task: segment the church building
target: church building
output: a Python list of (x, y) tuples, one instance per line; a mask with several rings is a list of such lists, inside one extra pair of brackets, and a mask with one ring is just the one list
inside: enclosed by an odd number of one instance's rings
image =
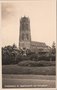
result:
[(43, 41), (43, 43), (41, 42), (31, 41), (31, 36), (30, 23), (30, 19), (29, 18), (24, 16), (24, 18), (23, 16), (20, 20), (20, 28), (19, 41), (19, 49), (23, 49), (21, 50), (25, 49), (25, 50), (29, 49), (33, 52), (45, 52), (43, 53), (48, 52), (49, 52), (50, 48), (51, 47), (47, 46)]

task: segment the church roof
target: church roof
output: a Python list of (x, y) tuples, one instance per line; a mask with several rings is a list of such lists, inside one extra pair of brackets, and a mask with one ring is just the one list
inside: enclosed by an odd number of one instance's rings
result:
[(41, 46), (45, 46), (43, 47), (48, 46), (43, 42), (41, 42), (31, 41), (31, 45)]

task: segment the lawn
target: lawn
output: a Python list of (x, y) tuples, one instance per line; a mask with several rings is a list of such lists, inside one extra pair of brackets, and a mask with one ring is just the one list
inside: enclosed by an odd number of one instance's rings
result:
[(54, 75), (23, 75), (13, 74), (15, 75), (11, 74), (3, 74), (2, 79), (2, 87), (5, 88), (11, 88), (9, 87), (14, 88), (21, 88), (26, 87), (29, 88), (27, 87), (38, 88), (55, 88), (56, 86), (56, 76)]
[(15, 65), (3, 65), (2, 68), (2, 73), (5, 74), (28, 74), (41, 75), (55, 75), (56, 73), (56, 67), (54, 66), (50, 66), (40, 67), (36, 67), (22, 66), (18, 66), (17, 64)]

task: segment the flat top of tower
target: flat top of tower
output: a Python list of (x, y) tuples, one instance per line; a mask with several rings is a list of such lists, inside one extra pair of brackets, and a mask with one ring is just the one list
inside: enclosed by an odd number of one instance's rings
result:
[(25, 17), (21, 17), (22, 22), (24, 20), (29, 20), (29, 17), (23, 16)]
[(26, 19), (29, 17), (24, 16), (21, 18)]
[(25, 15), (23, 18), (27, 18)]

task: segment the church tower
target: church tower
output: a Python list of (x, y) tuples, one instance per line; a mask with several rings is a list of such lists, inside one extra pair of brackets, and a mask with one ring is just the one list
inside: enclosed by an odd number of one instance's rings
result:
[(30, 24), (30, 22), (29, 18), (24, 16), (24, 18), (23, 16), (20, 20), (20, 28), (19, 41), (19, 48), (22, 49), (26, 49), (24, 50), (30, 49), (31, 39)]

